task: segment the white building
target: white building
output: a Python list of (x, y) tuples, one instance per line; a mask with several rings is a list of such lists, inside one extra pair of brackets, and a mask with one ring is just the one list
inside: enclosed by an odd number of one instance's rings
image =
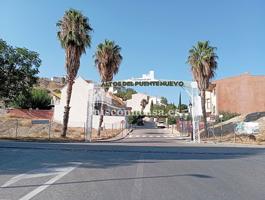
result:
[(141, 93), (137, 93), (132, 95), (132, 98), (126, 101), (126, 106), (130, 108), (132, 112), (136, 112), (134, 111), (140, 112), (142, 108), (141, 103), (142, 100), (144, 99), (148, 101), (148, 103), (145, 108), (144, 111), (144, 113), (150, 113), (151, 103), (153, 100), (153, 105), (161, 105), (161, 98), (159, 97), (150, 96), (146, 94)]
[(50, 80), (55, 82), (58, 83), (64, 83), (65, 79), (65, 77), (58, 77), (54, 76), (53, 78), (52, 76)]
[[(106, 105), (109, 112), (109, 116), (104, 116), (103, 127), (107, 128), (111, 128), (114, 126), (119, 125), (122, 121), (126, 121), (126, 116), (114, 116), (112, 110), (126, 110), (125, 104), (119, 98), (115, 96), (110, 93), (105, 93), (103, 88), (101, 88), (96, 84), (90, 81), (85, 80), (79, 76), (73, 85), (72, 94), (70, 104), (70, 110), (68, 126), (71, 127), (84, 127), (86, 122), (89, 115), (88, 110), (90, 95), (96, 92), (97, 90), (97, 94), (98, 95), (94, 94), (94, 101), (92, 105), (97, 101), (102, 102)], [(59, 123), (63, 123), (64, 106), (66, 105), (66, 95), (67, 85), (61, 89), (61, 98), (59, 103), (55, 105), (54, 110), (54, 121)], [(94, 108), (92, 120), (92, 128), (97, 129), (99, 124), (99, 117), (98, 113), (96, 113)]]
[(206, 113), (209, 115), (215, 115), (219, 114), (217, 112), (217, 108), (216, 91), (215, 84), (213, 84), (211, 83), (208, 89), (205, 94), (205, 103)]
[(151, 70), (146, 74), (142, 74), (142, 77), (138, 78), (132, 78), (128, 80), (135, 81), (152, 81), (156, 80), (155, 77), (155, 72), (152, 70)]

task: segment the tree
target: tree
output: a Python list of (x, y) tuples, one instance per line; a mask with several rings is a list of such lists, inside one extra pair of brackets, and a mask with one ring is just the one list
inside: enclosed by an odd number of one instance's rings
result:
[(175, 104), (174, 103), (170, 103), (166, 105), (165, 108), (165, 114), (168, 115), (175, 115), (175, 112), (177, 108)]
[[(106, 40), (104, 42), (99, 44), (97, 48), (96, 52), (94, 56), (95, 60), (95, 64), (98, 69), (101, 78), (101, 82), (109, 82), (113, 80), (113, 76), (117, 74), (119, 69), (119, 67), (122, 61), (121, 51), (121, 47), (118, 45), (116, 45), (114, 41)], [(100, 136), (100, 132), (103, 121), (103, 115), (105, 112), (105, 107), (104, 103), (101, 103), (100, 110), (101, 111), (98, 130), (98, 136)], [(106, 93), (107, 92), (109, 88), (105, 87), (104, 89)]]
[(178, 105), (179, 113), (182, 113), (182, 109), (181, 104), (182, 106), (181, 92), (179, 95), (179, 104)]
[(35, 109), (37, 108), (41, 109), (45, 109), (49, 108), (51, 102), (51, 98), (48, 93), (48, 91), (44, 89), (41, 89), (33, 88), (30, 93), (22, 94), (18, 95), (14, 101), (13, 104), (14, 107), (22, 108), (26, 109), (31, 108)]
[(5, 106), (9, 105), (16, 98), (21, 94), (25, 95), (29, 93), (33, 86), (37, 81), (37, 75), (39, 71), (38, 69), (41, 64), (41, 61), (38, 53), (29, 50), (25, 48), (21, 48), (9, 46), (4, 40), (0, 39), (0, 81), (1, 85), (0, 90), (0, 100), (4, 102)]
[(182, 104), (177, 106), (179, 107), (177, 108), (180, 113), (180, 109), (182, 113), (185, 112), (183, 113), (188, 112), (188, 106), (186, 104)]
[(167, 105), (168, 104), (168, 100), (164, 97), (161, 97), (161, 102), (162, 104)]
[(146, 99), (142, 99), (140, 103), (141, 109), (141, 113), (143, 113), (145, 108), (148, 103), (148, 100)]
[(118, 90), (118, 91), (115, 95), (120, 98), (124, 101), (128, 101), (127, 100), (132, 98), (132, 95), (137, 93), (134, 89), (130, 88), (128, 88), (124, 90)]
[(208, 134), (208, 129), (206, 117), (205, 100), (205, 91), (208, 89), (210, 81), (214, 76), (215, 75), (215, 71), (217, 68), (217, 58), (218, 58), (215, 52), (216, 51), (216, 47), (214, 47), (210, 46), (209, 41), (199, 41), (196, 46), (194, 46), (189, 50), (188, 63), (190, 64), (192, 73), (194, 78), (198, 85), (199, 91), (200, 89), (201, 103), (205, 128), (205, 134)]
[(86, 47), (90, 47), (91, 42), (91, 38), (90, 33), (92, 30), (91, 26), (90, 26), (88, 18), (84, 16), (81, 12), (73, 9), (69, 9), (71, 10), (66, 11), (62, 19), (58, 21), (57, 26), (59, 29), (57, 35), (63, 49), (65, 49), (66, 58), (65, 61), (65, 65), (67, 73), (67, 96), (65, 109), (63, 119), (63, 125), (62, 136), (65, 137), (66, 135), (69, 116), (70, 106), (69, 106), (71, 98), (73, 84), (78, 72), (80, 65), (80, 60), (81, 56), (85, 51)]
[(150, 110), (151, 114), (153, 114), (154, 108), (153, 100), (151, 100), (150, 106)]

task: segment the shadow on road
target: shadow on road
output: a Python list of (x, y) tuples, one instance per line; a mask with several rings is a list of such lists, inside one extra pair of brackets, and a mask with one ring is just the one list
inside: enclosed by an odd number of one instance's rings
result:
[(127, 177), (115, 178), (97, 179), (96, 179), (77, 181), (58, 182), (51, 184), (29, 184), (21, 185), (9, 186), (2, 188), (0, 186), (0, 189), (8, 189), (19, 188), (36, 187), (50, 185), (56, 186), (57, 185), (63, 185), (84, 184), (91, 183), (104, 182), (123, 181), (131, 180), (150, 179), (158, 179), (182, 177), (186, 177), (205, 178), (214, 178), (214, 177), (206, 175), (200, 174), (180, 174), (175, 175), (165, 175), (151, 176), (133, 177)]
[(225, 160), (252, 157), (260, 155), (265, 155), (265, 149), (261, 148), (210, 147), (194, 146), (155, 146), (155, 144), (145, 145), (145, 146), (138, 144), (88, 144), (62, 144), (32, 143), (0, 142), (0, 175), (15, 174), (23, 173), (35, 169), (46, 167), (54, 167), (67, 166), (66, 163), (75, 162), (79, 162), (84, 163), (79, 167), (84, 168), (101, 168), (103, 169), (122, 166), (129, 166), (141, 163), (157, 163), (166, 160)]

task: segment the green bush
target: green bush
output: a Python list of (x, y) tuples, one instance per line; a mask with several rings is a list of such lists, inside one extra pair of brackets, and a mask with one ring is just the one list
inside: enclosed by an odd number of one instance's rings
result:
[(14, 101), (12, 105), (17, 108), (21, 108), (26, 109), (30, 108), (37, 109), (35, 108), (43, 109), (47, 109), (50, 105), (51, 101), (51, 97), (49, 95), (47, 90), (41, 89), (33, 89), (28, 93), (26, 93), (18, 95)]
[(128, 116), (128, 123), (131, 124), (136, 124), (138, 119), (138, 116)]
[(178, 117), (169, 117), (168, 120), (168, 125), (171, 125), (176, 124), (177, 118)]

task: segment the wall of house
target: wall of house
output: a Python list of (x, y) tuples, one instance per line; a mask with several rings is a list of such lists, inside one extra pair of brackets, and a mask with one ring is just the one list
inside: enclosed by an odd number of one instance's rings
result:
[[(72, 95), (70, 103), (70, 105), (69, 124), (68, 122), (69, 127), (84, 127), (84, 123), (86, 122), (87, 109), (88, 97), (93, 87), (93, 83), (88, 83), (83, 79), (78, 77), (73, 85)], [(54, 110), (54, 121), (61, 123), (63, 122), (64, 107), (66, 104), (66, 93), (67, 87), (64, 87), (61, 91), (61, 99), (59, 104), (55, 105)]]
[[(133, 94), (132, 97), (132, 99), (127, 100), (126, 106), (129, 107), (133, 108), (132, 109), (132, 112), (137, 111), (141, 111), (142, 107), (141, 108), (141, 103), (142, 99), (147, 99), (147, 97), (148, 95), (141, 93), (136, 93), (138, 94)], [(149, 109), (145, 108), (144, 112), (149, 111), (147, 110)]]
[[(92, 92), (94, 88), (94, 83), (88, 83), (80, 77), (75, 80), (72, 91), (72, 95), (70, 103), (70, 109), (68, 125), (70, 127), (84, 127), (86, 123), (87, 119), (87, 108), (88, 104), (89, 96)], [(53, 119), (54, 121), (62, 124), (63, 122), (64, 107), (66, 103), (66, 93), (67, 87), (64, 87), (61, 91), (61, 99), (59, 103), (55, 105), (54, 110), (54, 115)], [(127, 119), (125, 116), (104, 116), (103, 126), (108, 129), (114, 128), (115, 129), (121, 126), (121, 122)], [(112, 103), (112, 99), (110, 95), (104, 95), (102, 100), (102, 93), (104, 91), (103, 89), (97, 92), (100, 95), (95, 95), (95, 101), (96, 97), (108, 104), (108, 105)], [(97, 129), (99, 124), (99, 115), (93, 115), (92, 126), (93, 128)]]
[(265, 111), (265, 88), (264, 90), (265, 82), (265, 76), (253, 76), (249, 74), (244, 74), (239, 76), (216, 81), (213, 81), (216, 85), (217, 108), (218, 112), (224, 111), (233, 112), (244, 114), (254, 112), (258, 112)]
[(206, 91), (206, 99), (205, 104), (206, 112), (213, 115), (217, 114), (217, 106), (216, 91), (214, 88), (213, 91)]
[[(141, 105), (142, 98), (147, 100), (148, 95), (142, 93), (132, 94), (132, 99), (127, 100), (126, 105), (127, 107), (131, 107), (132, 108), (132, 112), (137, 111), (139, 111), (140, 112), (142, 108)], [(149, 101), (144, 110), (144, 113), (148, 113), (150, 112), (151, 102), (152, 101), (153, 101), (153, 105), (161, 105), (161, 98), (152, 96), (149, 96)]]
[[(121, 126), (124, 126), (125, 129), (127, 124), (126, 125), (127, 117), (125, 116), (104, 116), (103, 121), (102, 127), (106, 129), (121, 129)], [(100, 116), (98, 115), (93, 115), (92, 126), (94, 129), (98, 129), (99, 124), (99, 120)]]

